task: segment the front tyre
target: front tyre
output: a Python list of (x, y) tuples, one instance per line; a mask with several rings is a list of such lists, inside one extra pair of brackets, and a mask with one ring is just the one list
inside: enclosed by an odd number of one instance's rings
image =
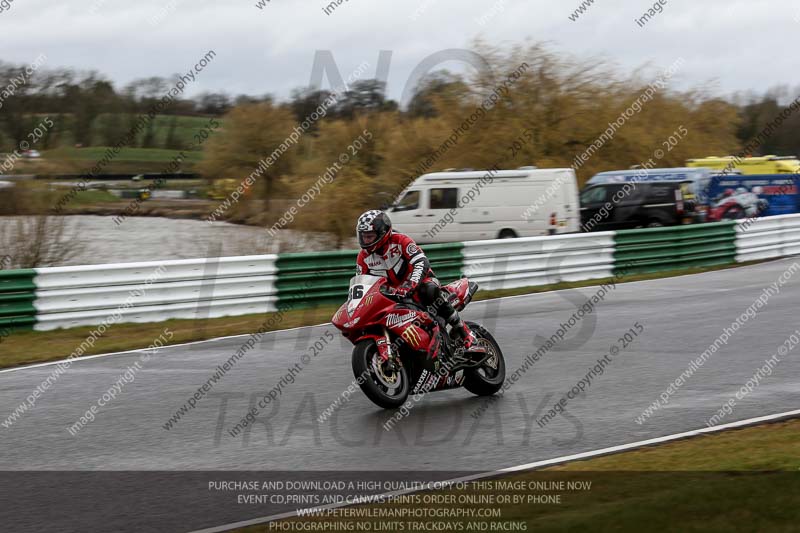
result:
[(465, 370), (465, 376), (464, 387), (470, 392), (479, 396), (486, 396), (493, 395), (501, 389), (505, 379), (505, 363), (503, 355), (498, 343), (488, 331), (477, 323), (466, 322), (477, 338), (479, 344), (485, 348), (490, 356), (479, 368)]
[(373, 340), (368, 339), (358, 342), (352, 353), (352, 367), (354, 375), (359, 383), (361, 389), (372, 402), (385, 409), (394, 409), (400, 407), (406, 400), (410, 391), (410, 384), (406, 369), (402, 366), (393, 370), (385, 363), (381, 362), (378, 352), (377, 346)]

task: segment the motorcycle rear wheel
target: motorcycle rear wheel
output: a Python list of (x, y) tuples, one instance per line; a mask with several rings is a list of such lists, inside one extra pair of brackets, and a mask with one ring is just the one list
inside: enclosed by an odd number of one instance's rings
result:
[(478, 396), (489, 396), (498, 392), (502, 387), (505, 380), (505, 361), (499, 345), (490, 332), (475, 322), (466, 322), (477, 338), (479, 343), (491, 354), (490, 358), (479, 367), (465, 371), (464, 387), (470, 392)]
[(373, 340), (363, 340), (358, 343), (353, 350), (352, 357), (352, 369), (361, 389), (370, 400), (381, 408), (388, 409), (400, 408), (406, 400), (410, 391), (410, 385), (407, 370), (402, 366), (392, 372), (386, 370), (386, 365), (381, 362), (378, 353), (377, 346)]

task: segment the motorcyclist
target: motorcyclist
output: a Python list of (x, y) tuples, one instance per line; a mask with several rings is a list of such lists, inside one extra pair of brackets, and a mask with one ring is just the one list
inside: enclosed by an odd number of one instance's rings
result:
[(446, 297), (442, 297), (441, 287), (431, 268), (430, 264), (424, 253), (410, 237), (392, 230), (391, 220), (385, 212), (378, 210), (371, 210), (364, 213), (359, 217), (356, 225), (358, 240), (362, 249), (357, 257), (357, 274), (369, 274), (386, 278), (395, 295), (402, 297), (410, 295), (416, 301), (427, 307), (436, 304), (436, 312), (452, 326), (452, 332), (463, 344), (465, 351), (477, 349), (475, 336)]

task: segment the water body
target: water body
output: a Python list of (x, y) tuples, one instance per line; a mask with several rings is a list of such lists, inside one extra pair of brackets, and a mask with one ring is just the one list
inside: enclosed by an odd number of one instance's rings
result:
[[(74, 250), (70, 258), (49, 260), (45, 266), (83, 265), (113, 263), (265, 254), (284, 252), (301, 252), (329, 250), (335, 245), (329, 237), (323, 234), (311, 234), (287, 230), (281, 232), (274, 238), (263, 228), (216, 222), (212, 224), (202, 220), (174, 219), (154, 217), (130, 217), (118, 226), (114, 224), (113, 217), (83, 215), (60, 217), (65, 225), (60, 247), (67, 246)], [(14, 244), (20, 245), (19, 232), (16, 228), (20, 220), (24, 223), (31, 223), (33, 219), (29, 217), (0, 217), (0, 255), (6, 255), (10, 250), (13, 258)], [(346, 244), (346, 248), (355, 249), (355, 240)]]

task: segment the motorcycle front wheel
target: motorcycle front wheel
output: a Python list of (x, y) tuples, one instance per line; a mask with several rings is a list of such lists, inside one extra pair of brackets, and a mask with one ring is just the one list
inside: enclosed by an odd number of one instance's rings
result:
[(407, 371), (402, 365), (392, 369), (387, 363), (382, 362), (379, 356), (377, 346), (373, 340), (363, 340), (356, 345), (352, 354), (352, 369), (362, 391), (373, 403), (385, 409), (394, 409), (403, 405), (410, 393), (410, 385)]

